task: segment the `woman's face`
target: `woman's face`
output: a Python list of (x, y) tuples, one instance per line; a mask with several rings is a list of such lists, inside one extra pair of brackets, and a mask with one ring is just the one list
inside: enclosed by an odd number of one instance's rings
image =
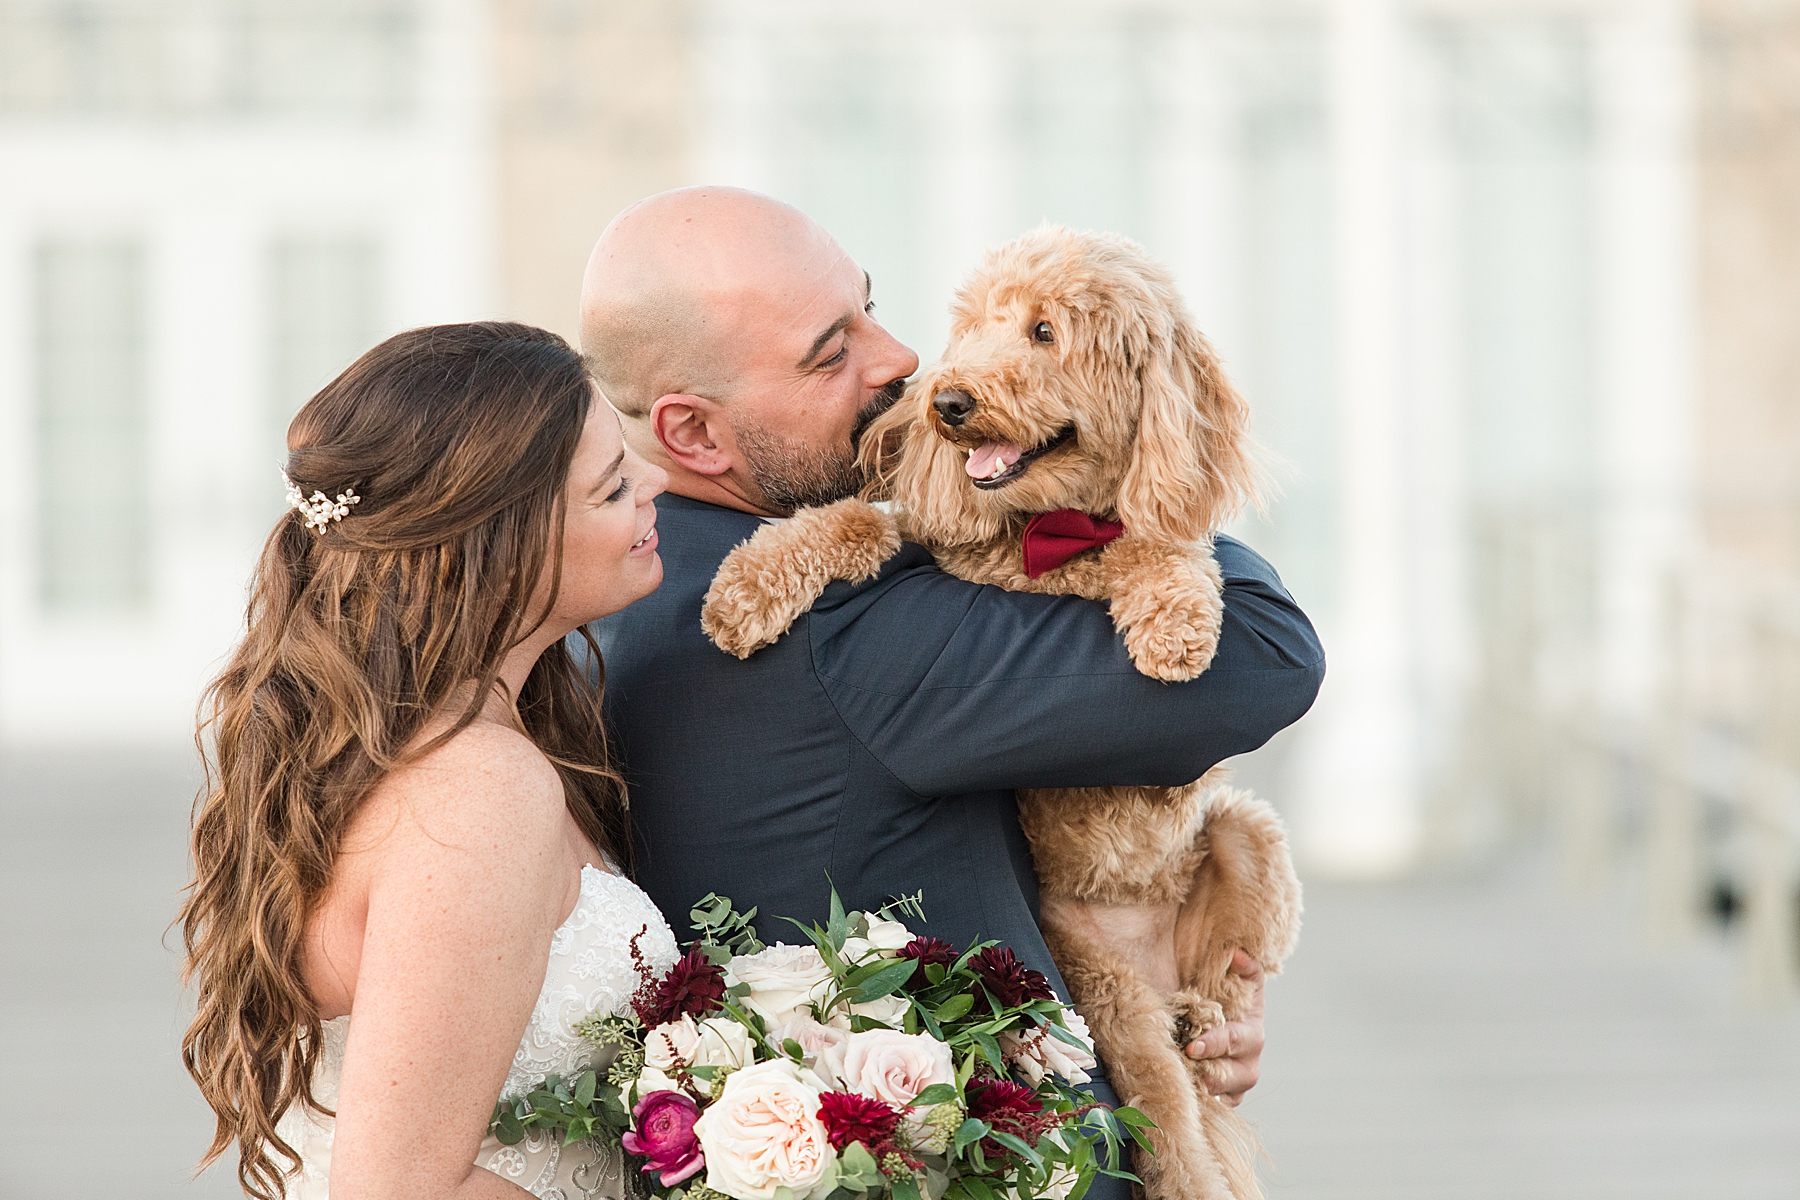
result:
[(617, 415), (596, 390), (568, 478), (561, 583), (550, 624), (572, 628), (617, 611), (652, 592), (661, 582), (663, 570), (657, 549), (655, 497), (666, 489), (667, 475), (662, 469), (644, 461), (624, 445)]

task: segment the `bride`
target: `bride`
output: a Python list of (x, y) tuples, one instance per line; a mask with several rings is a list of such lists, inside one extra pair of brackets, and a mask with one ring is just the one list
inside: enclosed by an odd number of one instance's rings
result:
[(582, 1196), (624, 1194), (618, 1161), (544, 1138), (504, 1148), (486, 1133), (496, 1100), (585, 1069), (591, 1050), (572, 1027), (587, 1014), (621, 1007), (639, 983), (633, 952), (659, 973), (676, 959), (674, 936), (649, 899), (620, 873), (629, 853), (622, 782), (606, 761), (596, 690), (573, 667), (563, 636), (654, 591), (661, 579), (653, 502), (666, 477), (624, 448), (615, 414), (596, 391), (578, 354), (556, 335), (522, 325), (487, 323), (417, 329), (380, 343), (310, 401), (288, 431), (290, 504), (255, 568), (245, 635), (205, 702), (213, 750), (193, 829), (195, 877), (180, 915), (198, 1010), (184, 1041), (184, 1060), (218, 1118), (207, 1164), (238, 1143), (240, 1183), (251, 1196), (321, 1198)]

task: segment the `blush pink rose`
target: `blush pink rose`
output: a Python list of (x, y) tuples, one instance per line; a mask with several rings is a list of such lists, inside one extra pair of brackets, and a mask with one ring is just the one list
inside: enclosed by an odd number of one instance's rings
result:
[(954, 1082), (950, 1047), (924, 1034), (912, 1035), (886, 1029), (850, 1034), (840, 1074), (842, 1088), (899, 1106), (906, 1106), (918, 1094), (933, 1084)]
[(783, 1040), (792, 1039), (800, 1045), (806, 1066), (816, 1074), (827, 1090), (840, 1090), (840, 1079), (847, 1045), (851, 1035), (846, 1030), (833, 1025), (822, 1024), (804, 1011), (795, 1016), (771, 1037), (778, 1046)]
[(773, 1200), (778, 1189), (785, 1188), (798, 1200), (817, 1200), (835, 1189), (836, 1174), (831, 1170), (835, 1155), (819, 1113), (821, 1091), (815, 1076), (786, 1059), (764, 1062), (729, 1074), (719, 1097), (704, 1110), (694, 1127), (706, 1160), (708, 1187), (740, 1200)]

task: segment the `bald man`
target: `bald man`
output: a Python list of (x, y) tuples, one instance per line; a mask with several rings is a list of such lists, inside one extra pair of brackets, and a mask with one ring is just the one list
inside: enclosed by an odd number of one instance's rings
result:
[[(922, 891), (931, 933), (958, 944), (998, 938), (1067, 993), (1035, 923), (1037, 888), (1013, 799), (1016, 788), (1184, 784), (1227, 757), (1253, 749), (1308, 710), (1323, 676), (1323, 654), (1312, 628), (1265, 561), (1228, 536), (1217, 537), (1226, 615), (1212, 667), (1192, 683), (1160, 684), (1135, 671), (1103, 603), (973, 585), (942, 572), (923, 548), (909, 544), (868, 584), (834, 584), (778, 643), (741, 662), (716, 649), (700, 632), (701, 599), (723, 557), (767, 520), (854, 494), (856, 443), (869, 422), (896, 401), (919, 359), (875, 320), (870, 277), (825, 230), (797, 210), (755, 193), (712, 187), (663, 192), (627, 209), (603, 232), (589, 262), (582, 293), (582, 346), (635, 451), (669, 473), (668, 491), (658, 502), (664, 584), (653, 596), (591, 627), (603, 651), (608, 709), (631, 788), (638, 882), (675, 921), (711, 889), (760, 910), (766, 940), (783, 935), (775, 916), (824, 921), (831, 879), (851, 907), (871, 909), (894, 897)], [(1256, 1079), (1263, 1037), (1260, 1012), (1193, 1043), (1218, 1093), (1236, 1104)], [(1124, 1200), (1124, 1185), (1102, 1177), (1089, 1196)], [(1260, 967), (1240, 952), (1235, 970), (1260, 979)]]

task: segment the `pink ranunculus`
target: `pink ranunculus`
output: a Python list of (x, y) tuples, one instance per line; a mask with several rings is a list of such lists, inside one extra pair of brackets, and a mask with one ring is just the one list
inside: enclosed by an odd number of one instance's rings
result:
[(699, 1105), (686, 1095), (672, 1091), (654, 1091), (642, 1097), (632, 1111), (635, 1130), (624, 1133), (621, 1140), (625, 1151), (647, 1160), (641, 1169), (646, 1173), (657, 1172), (663, 1187), (672, 1186), (694, 1175), (704, 1167), (705, 1161), (694, 1127), (700, 1113)]

